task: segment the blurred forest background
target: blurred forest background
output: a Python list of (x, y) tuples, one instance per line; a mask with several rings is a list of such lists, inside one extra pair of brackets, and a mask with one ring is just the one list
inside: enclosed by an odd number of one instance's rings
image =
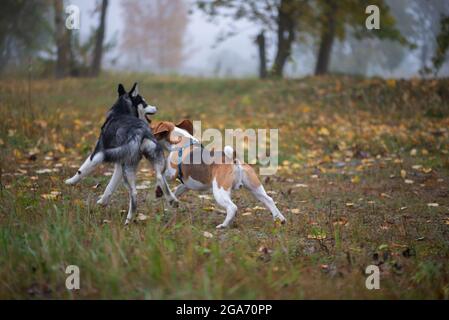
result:
[[(0, 76), (6, 77), (19, 74), (40, 77), (61, 77), (97, 76), (101, 70), (136, 71), (148, 73), (216, 77), (296, 77), (311, 74), (337, 73), (388, 77), (422, 77), (445, 76), (449, 75), (449, 1), (445, 0), (220, 0), (213, 1), (187, 0), (99, 0), (95, 1), (77, 0), (70, 1), (58, 0), (5, 0), (1, 2), (0, 21)], [(370, 3), (380, 7), (381, 30), (367, 30), (365, 26), (365, 9)], [(77, 5), (81, 11), (80, 30), (69, 30), (64, 27), (66, 18), (65, 7), (70, 4)]]

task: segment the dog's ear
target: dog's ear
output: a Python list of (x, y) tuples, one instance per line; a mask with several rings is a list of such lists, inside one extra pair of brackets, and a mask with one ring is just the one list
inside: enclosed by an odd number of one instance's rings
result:
[(193, 124), (190, 120), (186, 119), (183, 120), (177, 124), (176, 123), (176, 127), (186, 130), (189, 134), (193, 136)]
[(172, 123), (162, 121), (158, 123), (153, 126), (151, 126), (153, 131), (153, 134), (158, 137), (162, 137), (165, 134), (171, 132), (174, 128), (173, 124), (170, 124)]
[(125, 94), (126, 92), (126, 91), (123, 85), (120, 83), (118, 86), (118, 95), (119, 97)]
[(137, 82), (135, 83), (134, 84), (132, 88), (129, 92), (130, 96), (132, 97), (136, 97), (139, 93), (138, 87), (138, 83)]

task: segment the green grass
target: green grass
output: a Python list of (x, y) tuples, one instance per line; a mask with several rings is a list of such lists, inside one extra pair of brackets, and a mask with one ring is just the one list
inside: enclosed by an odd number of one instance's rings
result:
[[(28, 99), (27, 82), (19, 79), (0, 80), (0, 106), (3, 116), (0, 120), (0, 298), (27, 298), (228, 299), (274, 299), (353, 298), (357, 299), (402, 298), (449, 299), (449, 159), (449, 104), (444, 98), (449, 81), (390, 81), (344, 77), (308, 78), (300, 80), (261, 81), (257, 80), (222, 80), (110, 74), (97, 79), (34, 80), (31, 85), (31, 104)], [(147, 163), (141, 163), (138, 181), (150, 181), (151, 189), (139, 190), (138, 212), (148, 217), (127, 227), (122, 226), (128, 202), (125, 188), (120, 188), (107, 208), (97, 206), (96, 201), (109, 180), (110, 166), (103, 166), (76, 187), (65, 186), (63, 180), (72, 175), (94, 145), (106, 112), (115, 99), (117, 83), (122, 82), (128, 87), (139, 80), (142, 96), (160, 109), (155, 119), (176, 121), (185, 118), (202, 121), (202, 128), (279, 128), (280, 167), (276, 175), (261, 180), (289, 222), (283, 226), (274, 224), (269, 213), (245, 190), (235, 192), (233, 196), (239, 209), (235, 224), (227, 230), (214, 230), (225, 217), (213, 200), (199, 198), (198, 193), (190, 192), (183, 196), (179, 209), (171, 209), (154, 196), (154, 178)], [(381, 290), (365, 289), (365, 267), (377, 263), (381, 269)], [(69, 291), (65, 287), (67, 265), (78, 265), (81, 273), (81, 290)], [(45, 197), (53, 191), (61, 192), (53, 200)], [(52, 172), (38, 174), (44, 168)]]

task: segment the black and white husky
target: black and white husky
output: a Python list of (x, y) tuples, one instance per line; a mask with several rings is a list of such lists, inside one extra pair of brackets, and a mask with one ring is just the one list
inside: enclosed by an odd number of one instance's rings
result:
[(129, 192), (130, 204), (125, 224), (129, 223), (135, 215), (137, 204), (136, 173), (137, 167), (142, 155), (151, 162), (156, 173), (157, 185), (162, 189), (166, 199), (172, 205), (179, 202), (171, 191), (163, 174), (165, 167), (165, 159), (162, 147), (154, 137), (146, 117), (157, 113), (157, 108), (147, 104), (139, 94), (136, 82), (128, 94), (121, 83), (118, 87), (118, 99), (108, 112), (106, 120), (101, 128), (101, 132), (93, 152), (89, 156), (73, 177), (65, 181), (66, 184), (73, 185), (92, 172), (101, 162), (110, 162), (115, 164), (114, 173), (103, 195), (97, 203), (103, 205), (107, 204), (122, 178)]

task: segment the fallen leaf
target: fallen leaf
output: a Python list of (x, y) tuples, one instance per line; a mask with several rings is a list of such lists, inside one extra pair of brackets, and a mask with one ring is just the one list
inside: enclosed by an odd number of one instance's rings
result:
[(141, 213), (139, 213), (137, 217), (138, 220), (140, 221), (144, 221), (148, 219), (149, 218), (148, 216)]
[(53, 171), (50, 169), (39, 169), (41, 170), (36, 170), (36, 173), (39, 174), (51, 173)]
[(349, 202), (345, 204), (347, 207), (353, 207), (354, 205), (354, 203)]
[(360, 183), (360, 179), (361, 180), (359, 176), (355, 176), (351, 178), (351, 182), (354, 184), (356, 184)]
[(209, 238), (213, 238), (213, 234), (209, 232), (205, 231), (204, 230), (203, 235), (204, 237)]
[(321, 127), (318, 132), (319, 135), (325, 136), (329, 136), (330, 134), (329, 130), (327, 128), (323, 127)]
[(400, 173), (401, 176), (404, 180), (407, 175), (407, 172), (405, 170), (401, 170)]
[(309, 239), (319, 240), (323, 240), (326, 239), (326, 235), (324, 234), (310, 234), (306, 237)]
[(50, 194), (41, 194), (41, 196), (43, 199), (50, 200), (56, 200), (61, 194), (61, 192), (57, 191), (51, 191)]

